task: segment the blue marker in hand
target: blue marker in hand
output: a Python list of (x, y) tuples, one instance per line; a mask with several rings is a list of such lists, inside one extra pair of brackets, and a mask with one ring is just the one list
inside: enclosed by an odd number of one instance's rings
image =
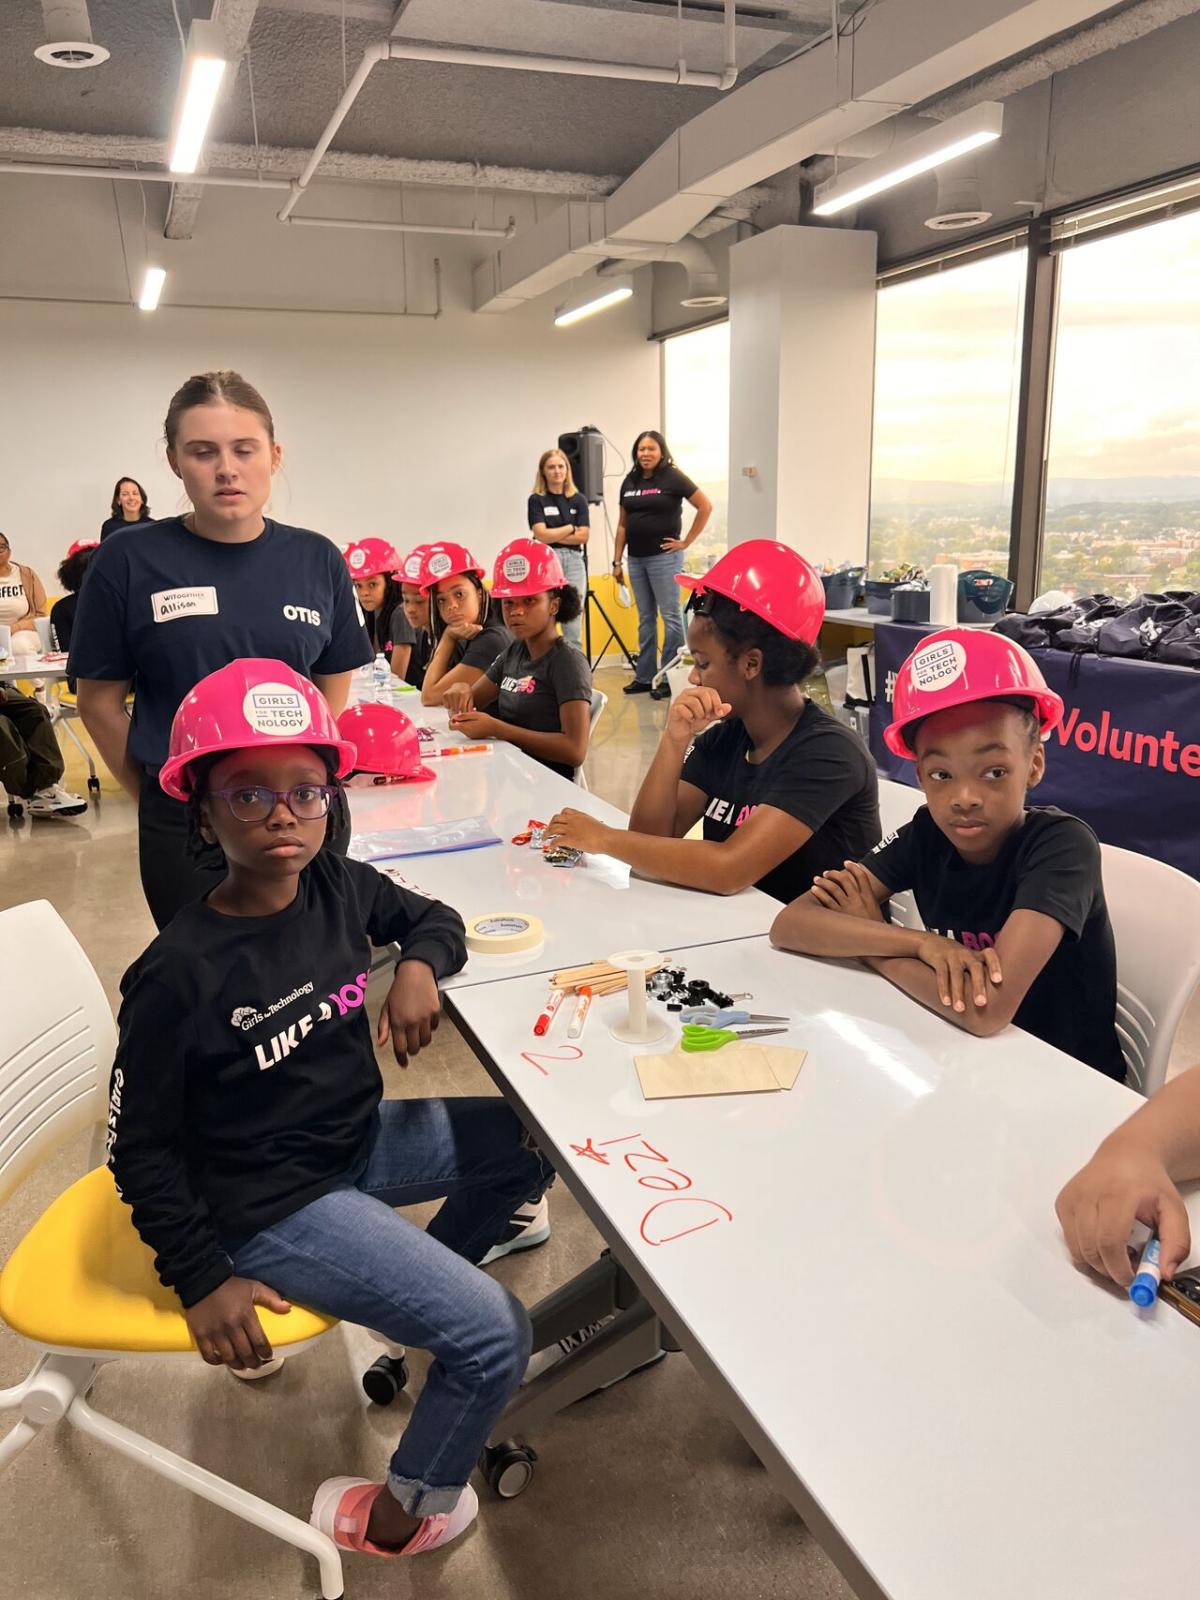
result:
[(1158, 1295), (1161, 1278), (1160, 1255), (1160, 1242), (1157, 1235), (1151, 1235), (1142, 1253), (1137, 1272), (1129, 1288), (1129, 1298), (1140, 1308), (1147, 1308), (1153, 1305)]

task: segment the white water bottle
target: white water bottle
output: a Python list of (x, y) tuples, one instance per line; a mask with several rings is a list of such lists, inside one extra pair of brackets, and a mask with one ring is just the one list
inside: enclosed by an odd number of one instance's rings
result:
[(390, 690), (391, 668), (387, 656), (381, 653), (376, 656), (372, 671), (372, 681), (375, 703), (390, 703)]

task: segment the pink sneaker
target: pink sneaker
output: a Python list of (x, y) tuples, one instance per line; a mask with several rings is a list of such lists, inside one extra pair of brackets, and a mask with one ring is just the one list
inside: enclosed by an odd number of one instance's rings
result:
[(386, 1485), (352, 1477), (336, 1477), (323, 1482), (316, 1490), (309, 1522), (331, 1538), (339, 1548), (383, 1557), (410, 1556), (433, 1550), (448, 1544), (469, 1527), (478, 1514), (478, 1497), (470, 1485), (465, 1486), (454, 1509), (449, 1513), (427, 1516), (407, 1543), (401, 1548), (383, 1548), (366, 1538), (366, 1532), (372, 1507), (379, 1494), (385, 1492)]

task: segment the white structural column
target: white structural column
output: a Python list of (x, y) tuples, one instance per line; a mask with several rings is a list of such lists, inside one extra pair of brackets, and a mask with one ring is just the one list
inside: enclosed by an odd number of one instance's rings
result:
[(779, 538), (815, 562), (865, 559), (869, 510), (875, 323), (876, 236), (870, 232), (782, 225), (734, 246), (730, 253), (730, 404), (729, 527), (731, 543), (762, 537)]

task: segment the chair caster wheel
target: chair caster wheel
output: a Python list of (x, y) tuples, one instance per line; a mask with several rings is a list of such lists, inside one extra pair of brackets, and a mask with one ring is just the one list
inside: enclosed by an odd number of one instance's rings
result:
[(24, 809), (22, 805), (16, 802), (10, 800), (7, 807), (7, 813), (10, 818), (17, 819), (22, 819), (24, 815)]
[(390, 1406), (409, 1382), (409, 1372), (406, 1359), (385, 1355), (379, 1356), (361, 1377), (362, 1389), (373, 1404), (383, 1407)]
[(99, 794), (101, 790), (101, 785), (98, 778), (89, 777), (87, 781), (87, 787), (90, 793)]
[(532, 1478), (537, 1455), (531, 1447), (512, 1441), (506, 1441), (498, 1446), (486, 1447), (481, 1456), (479, 1465), (489, 1485), (500, 1498), (508, 1499), (515, 1498), (525, 1491)]

